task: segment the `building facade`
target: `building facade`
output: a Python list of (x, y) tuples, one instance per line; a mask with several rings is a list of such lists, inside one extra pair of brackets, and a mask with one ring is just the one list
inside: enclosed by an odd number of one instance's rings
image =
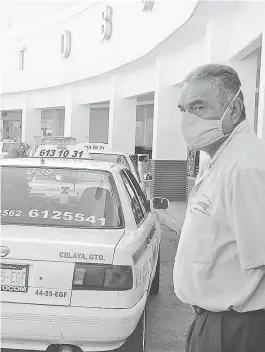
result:
[(151, 159), (150, 165), (153, 176), (151, 191), (154, 196), (165, 196), (172, 200), (184, 200), (186, 196), (188, 150), (181, 136), (179, 125), (181, 114), (177, 107), (181, 83), (188, 72), (197, 66), (208, 63), (224, 63), (233, 66), (239, 74), (245, 99), (247, 117), (254, 130), (260, 138), (265, 139), (265, 53), (263, 47), (265, 24), (264, 18), (265, 2), (241, 1), (187, 2), (146, 0), (122, 2), (113, 1), (81, 3), (41, 21), (36, 25), (3, 33), (0, 38), (0, 54), (1, 74), (0, 78), (1, 98), (0, 102), (1, 118), (0, 131), (1, 139), (21, 137), (24, 142), (31, 143), (34, 136), (56, 135), (76, 137), (77, 142), (99, 142), (108, 143), (111, 149), (131, 153), (148, 153)]

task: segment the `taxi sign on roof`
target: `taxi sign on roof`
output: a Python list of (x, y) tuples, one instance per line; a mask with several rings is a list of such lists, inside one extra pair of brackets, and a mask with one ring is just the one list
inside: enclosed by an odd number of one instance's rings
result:
[(46, 137), (39, 137), (39, 141), (38, 139), (39, 145), (75, 145), (75, 138), (71, 137), (55, 137), (50, 136)]
[(89, 158), (89, 154), (86, 149), (81, 147), (77, 145), (54, 145), (51, 144), (47, 145), (40, 145), (37, 149), (36, 153), (34, 155), (35, 157), (50, 158), (74, 158), (78, 159), (83, 158)]
[(108, 150), (108, 144), (100, 143), (81, 143), (77, 145), (87, 149), (88, 152), (103, 152)]
[(90, 159), (90, 153), (103, 153), (108, 150), (108, 144), (100, 143), (81, 143), (75, 144), (75, 138), (69, 137), (39, 137), (36, 150), (34, 154), (35, 157), (48, 158), (74, 158), (78, 159), (83, 158)]
[(33, 148), (33, 154), (35, 154), (39, 146), (44, 145), (75, 145), (76, 143), (76, 139), (72, 137), (53, 136), (47, 136), (43, 137), (39, 136), (35, 136), (37, 137), (34, 137)]

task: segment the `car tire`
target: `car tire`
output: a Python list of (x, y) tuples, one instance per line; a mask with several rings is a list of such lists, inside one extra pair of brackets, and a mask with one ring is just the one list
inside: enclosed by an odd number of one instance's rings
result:
[(145, 351), (146, 339), (146, 310), (144, 307), (144, 310), (138, 323), (134, 331), (131, 335), (121, 347), (114, 351), (119, 352), (143, 352)]
[(155, 295), (159, 292), (160, 282), (160, 252), (159, 250), (158, 256), (156, 268), (156, 270), (151, 286), (150, 291), (150, 295)]

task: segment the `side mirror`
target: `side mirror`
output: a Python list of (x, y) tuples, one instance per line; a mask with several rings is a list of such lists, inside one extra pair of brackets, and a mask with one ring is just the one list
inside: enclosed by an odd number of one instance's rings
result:
[(156, 197), (151, 199), (151, 205), (153, 209), (160, 210), (164, 210), (168, 209), (169, 204), (169, 200), (165, 198), (160, 197)]
[(149, 173), (146, 174), (145, 173), (143, 177), (144, 181), (152, 181), (153, 178), (151, 174)]

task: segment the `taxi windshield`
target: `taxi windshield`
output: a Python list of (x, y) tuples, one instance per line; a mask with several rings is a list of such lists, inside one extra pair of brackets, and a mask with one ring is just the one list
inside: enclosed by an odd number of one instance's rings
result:
[(38, 167), (34, 168), (3, 166), (1, 168), (1, 224), (18, 224), (23, 225), (46, 226), (78, 227), (83, 228), (118, 228), (123, 227), (123, 219), (119, 199), (114, 181), (111, 174), (105, 171), (75, 169)]

